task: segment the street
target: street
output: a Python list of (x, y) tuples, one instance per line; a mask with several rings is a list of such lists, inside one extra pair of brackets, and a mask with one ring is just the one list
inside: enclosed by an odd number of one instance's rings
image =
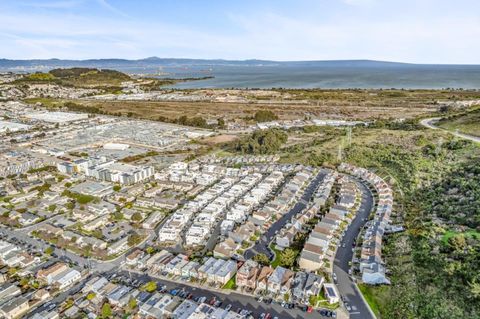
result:
[(368, 188), (361, 182), (357, 180), (357, 184), (362, 194), (362, 201), (356, 216), (346, 231), (344, 238), (341, 242), (345, 244), (345, 249), (340, 244), (337, 250), (334, 262), (333, 271), (337, 277), (337, 287), (340, 293), (351, 308), (350, 314), (351, 318), (370, 319), (374, 319), (375, 317), (366, 303), (356, 285), (352, 280), (349, 274), (350, 267), (349, 262), (352, 261), (354, 243), (361, 229), (364, 225), (374, 205), (374, 199), (372, 194)]
[(123, 270), (124, 271), (117, 272), (125, 278), (130, 278), (134, 280), (138, 280), (144, 283), (151, 281), (153, 281), (166, 286), (168, 290), (179, 288), (191, 293), (194, 297), (203, 296), (207, 297), (207, 301), (214, 297), (222, 302), (221, 308), (225, 308), (228, 304), (232, 304), (232, 310), (237, 312), (237, 309), (246, 309), (252, 311), (255, 318), (257, 318), (262, 313), (270, 313), (274, 317), (276, 316), (281, 319), (321, 318), (323, 318), (316, 310), (311, 313), (304, 312), (298, 308), (292, 309), (286, 309), (276, 303), (267, 304), (258, 302), (252, 295), (237, 293), (230, 290), (215, 291), (198, 287), (194, 287), (186, 283), (175, 281), (171, 281), (150, 276), (146, 274), (140, 274)]
[(436, 117), (438, 118), (429, 118), (421, 120), (419, 123), (425, 127), (436, 130), (442, 130), (451, 134), (455, 136), (475, 142), (480, 143), (480, 137), (478, 137), (466, 134), (460, 133), (457, 131), (453, 132), (449, 130), (436, 126), (435, 123), (439, 121), (441, 118)]
[(273, 257), (273, 252), (269, 248), (270, 243), (273, 239), (277, 232), (281, 229), (290, 221), (292, 217), (300, 212), (306, 208), (314, 193), (320, 184), (324, 179), (328, 173), (326, 170), (321, 170), (314, 179), (308, 186), (299, 200), (291, 209), (278, 220), (274, 223), (271, 226), (266, 233), (262, 235), (258, 243), (256, 244), (250, 249), (245, 252), (244, 256), (246, 260), (253, 258), (254, 255), (259, 254), (266, 254), (271, 260)]

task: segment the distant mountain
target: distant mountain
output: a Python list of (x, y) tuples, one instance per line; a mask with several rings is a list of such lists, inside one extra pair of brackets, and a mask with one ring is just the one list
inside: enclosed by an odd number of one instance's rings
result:
[(99, 59), (77, 60), (45, 59), (20, 60), (0, 59), (0, 70), (8, 70), (6, 69), (46, 70), (56, 68), (79, 67), (107, 68), (118, 69), (141, 68), (161, 67), (184, 66), (284, 66), (296, 66), (337, 67), (405, 67), (413, 64), (368, 60), (342, 60), (320, 61), (281, 61), (259, 60), (254, 59), (248, 60), (198, 59), (170, 58), (148, 57), (148, 58), (136, 60), (118, 59)]

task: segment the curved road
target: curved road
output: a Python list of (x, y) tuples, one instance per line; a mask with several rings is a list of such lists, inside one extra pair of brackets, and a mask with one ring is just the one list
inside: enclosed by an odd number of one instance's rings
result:
[(457, 132), (453, 132), (449, 130), (436, 126), (435, 123), (439, 121), (442, 118), (438, 117), (435, 117), (437, 118), (430, 118), (424, 119), (420, 121), (420, 124), (425, 127), (436, 130), (441, 130), (460, 138), (466, 139), (475, 142), (480, 143), (480, 137), (477, 137), (470, 135)]
[(346, 231), (342, 241), (345, 245), (345, 249), (340, 244), (336, 253), (333, 267), (333, 271), (337, 277), (336, 285), (341, 295), (351, 308), (350, 312), (350, 318), (367, 319), (374, 319), (376, 318), (369, 306), (364, 299), (355, 282), (354, 283), (349, 275), (350, 266), (348, 262), (352, 261), (353, 254), (352, 247), (355, 247), (354, 242), (358, 236), (361, 229), (364, 225), (370, 213), (374, 207), (374, 197), (366, 185), (357, 180), (357, 184), (362, 194), (361, 204), (354, 219)]

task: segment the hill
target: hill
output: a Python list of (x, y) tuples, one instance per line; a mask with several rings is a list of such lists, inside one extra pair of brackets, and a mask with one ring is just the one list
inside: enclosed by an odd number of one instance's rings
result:
[(50, 82), (64, 86), (85, 87), (119, 87), (123, 81), (131, 80), (130, 76), (118, 71), (105, 69), (83, 68), (75, 67), (77, 68), (59, 68), (51, 70), (47, 73), (39, 72), (27, 75), (21, 79), (17, 80), (17, 83), (27, 82), (32, 83), (41, 83)]

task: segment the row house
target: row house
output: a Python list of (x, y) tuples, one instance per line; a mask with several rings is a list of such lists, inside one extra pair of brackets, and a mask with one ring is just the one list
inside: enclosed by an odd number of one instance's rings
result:
[(341, 169), (370, 183), (376, 189), (378, 196), (378, 201), (374, 215), (374, 219), (367, 224), (367, 228), (364, 234), (360, 263), (360, 270), (362, 273), (362, 282), (369, 284), (389, 284), (390, 280), (386, 276), (386, 269), (383, 261), (381, 257), (382, 243), (382, 238), (391, 221), (390, 217), (392, 212), (393, 202), (393, 192), (389, 185), (379, 176), (363, 168), (356, 167), (345, 163), (340, 164)]

